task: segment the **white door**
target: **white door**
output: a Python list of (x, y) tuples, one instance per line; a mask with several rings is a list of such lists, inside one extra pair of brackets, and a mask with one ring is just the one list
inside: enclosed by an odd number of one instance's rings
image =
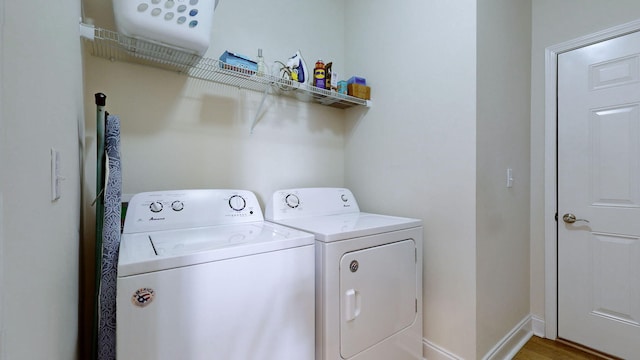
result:
[[(640, 359), (640, 33), (634, 33), (558, 55), (558, 336), (603, 352), (627, 359)], [(571, 214), (577, 219), (574, 223)]]

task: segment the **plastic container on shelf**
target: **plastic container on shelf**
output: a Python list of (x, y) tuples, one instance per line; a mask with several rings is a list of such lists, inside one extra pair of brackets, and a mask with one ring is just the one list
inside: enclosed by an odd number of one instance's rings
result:
[(337, 92), (341, 94), (347, 94), (348, 90), (347, 88), (348, 84), (347, 81), (343, 80), (337, 82)]
[(353, 84), (366, 85), (366, 79), (361, 77), (355, 76), (350, 77), (347, 82), (349, 84)]
[(219, 64), (222, 68), (252, 74), (258, 71), (258, 64), (254, 61), (245, 56), (226, 51), (220, 56), (219, 60), (223, 63)]

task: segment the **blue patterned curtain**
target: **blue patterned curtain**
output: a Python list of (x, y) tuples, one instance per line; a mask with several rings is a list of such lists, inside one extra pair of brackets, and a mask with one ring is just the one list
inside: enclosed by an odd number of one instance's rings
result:
[(120, 152), (120, 121), (118, 117), (113, 115), (108, 115), (105, 122), (105, 150), (107, 163), (106, 167), (106, 186), (104, 194), (104, 216), (102, 236), (102, 259), (100, 279), (98, 333), (98, 360), (116, 360), (116, 289), (118, 254), (121, 232), (121, 205), (122, 183)]

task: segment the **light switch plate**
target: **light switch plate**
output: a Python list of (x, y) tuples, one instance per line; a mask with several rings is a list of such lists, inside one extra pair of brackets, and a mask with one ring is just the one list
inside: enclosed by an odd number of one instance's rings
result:
[(60, 155), (59, 151), (54, 148), (51, 148), (51, 201), (55, 201), (59, 199), (61, 194), (60, 193), (60, 179), (61, 181), (60, 172)]
[(506, 184), (507, 188), (512, 188), (513, 186), (514, 181), (513, 174), (513, 170), (510, 168), (508, 168), (507, 171), (507, 179)]

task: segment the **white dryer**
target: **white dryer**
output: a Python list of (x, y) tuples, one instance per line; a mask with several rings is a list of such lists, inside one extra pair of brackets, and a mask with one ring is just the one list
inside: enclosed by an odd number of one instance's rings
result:
[(314, 359), (314, 313), (315, 305), (314, 282), (314, 239), (311, 234), (264, 221), (258, 201), (252, 192), (239, 190), (182, 190), (141, 193), (134, 196), (129, 203), (120, 247), (117, 286), (117, 359), (192, 360), (257, 360)]
[(315, 234), (316, 243), (316, 360), (413, 360), (422, 359), (422, 243), (423, 231), (422, 220), (373, 214), (361, 212), (351, 190), (340, 188), (300, 188), (275, 191), (265, 211), (266, 220)]

